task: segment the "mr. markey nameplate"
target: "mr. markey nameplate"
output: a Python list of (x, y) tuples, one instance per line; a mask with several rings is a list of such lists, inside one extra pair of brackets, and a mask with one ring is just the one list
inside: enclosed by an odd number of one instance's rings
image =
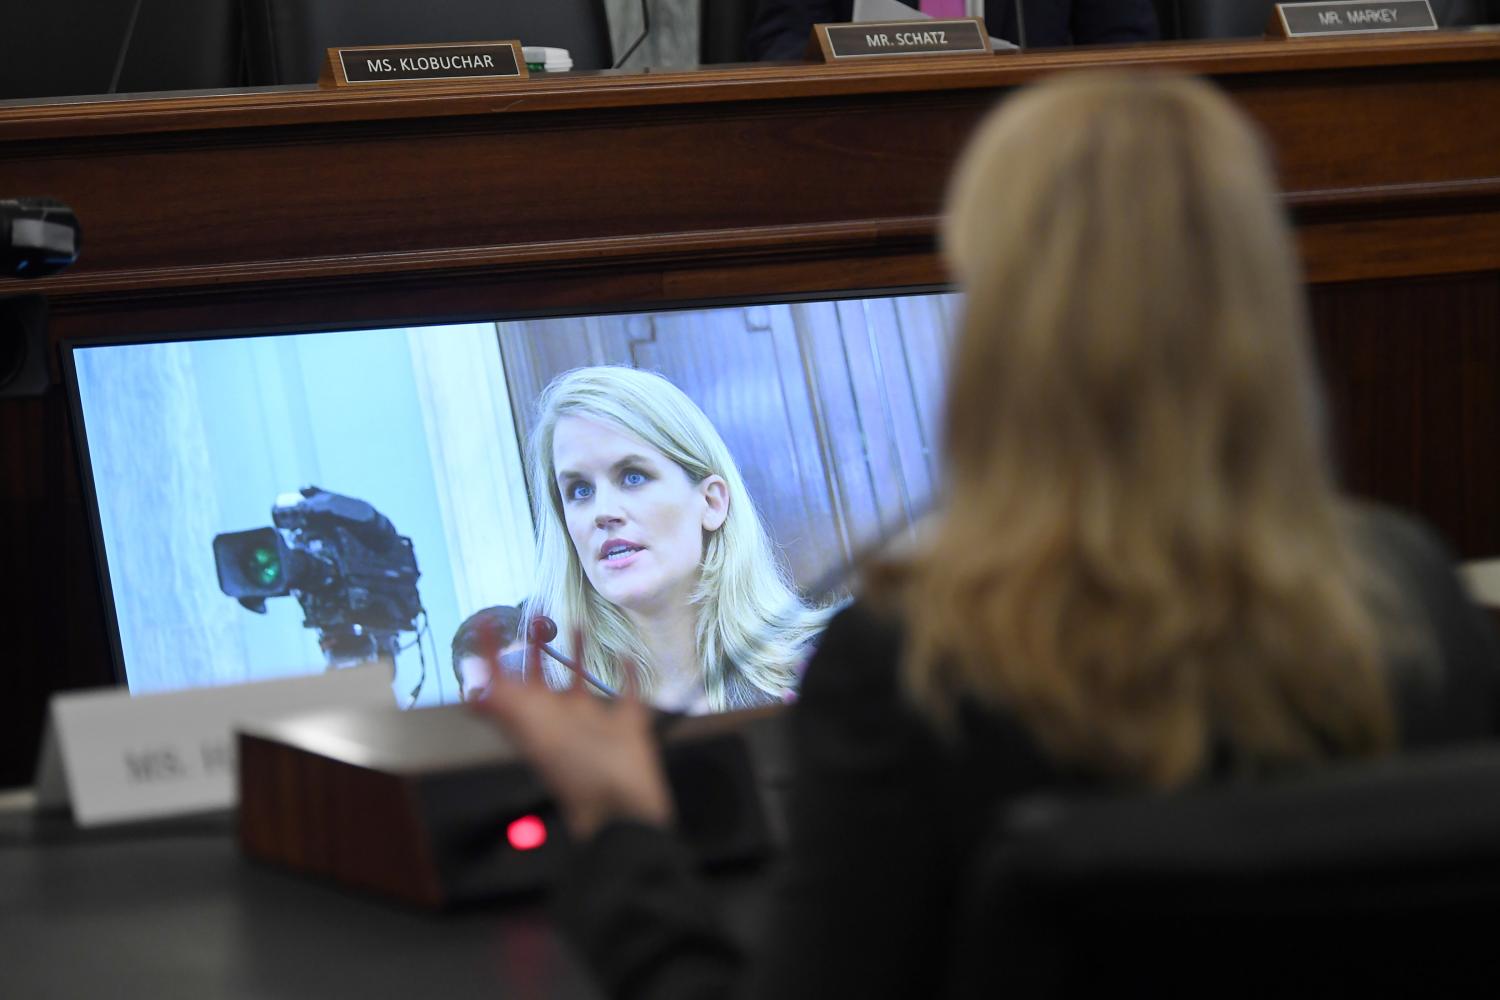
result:
[(1333, 35), (1437, 30), (1438, 26), (1428, 0), (1385, 0), (1379, 3), (1368, 0), (1324, 0), (1320, 2), (1279, 3), (1273, 13), (1270, 33), (1279, 37), (1296, 38), (1319, 37)]
[(923, 56), (950, 54), (988, 54), (992, 52), (989, 36), (981, 19), (967, 18), (845, 24), (821, 24), (814, 27), (814, 36), (826, 62), (879, 57)]
[(391, 46), (328, 49), (329, 71), (324, 82), (339, 86), (435, 81), (482, 80), (501, 78), (526, 78), (528, 74), (519, 41)]

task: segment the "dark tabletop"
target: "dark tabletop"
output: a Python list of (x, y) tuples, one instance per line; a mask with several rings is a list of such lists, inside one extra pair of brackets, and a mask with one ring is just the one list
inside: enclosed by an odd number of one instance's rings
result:
[[(551, 926), (544, 898), (507, 899), (448, 913), (423, 912), (260, 865), (241, 856), (233, 835), (233, 817), (219, 816), (100, 831), (78, 831), (62, 818), (40, 820), (28, 813), (0, 813), (0, 959), (5, 995), (20, 998), (148, 997), (152, 998), (379, 997), (593, 998), (599, 995), (585, 971)], [(714, 879), (732, 919), (742, 929), (753, 920), (761, 894), (759, 874), (743, 872)]]

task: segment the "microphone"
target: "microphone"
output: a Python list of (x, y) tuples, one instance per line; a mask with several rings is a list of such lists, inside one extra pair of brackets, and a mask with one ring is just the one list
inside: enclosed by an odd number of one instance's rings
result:
[(620, 69), (623, 65), (636, 51), (647, 38), (650, 32), (649, 0), (641, 0), (641, 12), (643, 25), (641, 33), (620, 58), (613, 65), (612, 69)]
[(117, 91), (128, 52), (133, 39), (133, 35), (142, 6), (142, 0), (135, 0), (123, 38), (107, 93), (113, 94)]
[(1017, 45), (1023, 50), (1028, 47), (1025, 24), (1024, 5), (1023, 0), (1014, 0), (1014, 10), (1017, 26)]
[(557, 651), (549, 644), (557, 637), (558, 631), (556, 623), (550, 618), (543, 615), (538, 615), (530, 619), (527, 628), (527, 644), (538, 646), (545, 653), (603, 694), (612, 698), (617, 697), (618, 693), (584, 670), (580, 664)]

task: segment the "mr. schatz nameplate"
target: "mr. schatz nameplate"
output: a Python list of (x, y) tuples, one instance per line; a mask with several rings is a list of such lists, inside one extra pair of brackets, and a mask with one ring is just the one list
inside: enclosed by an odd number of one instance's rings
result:
[(856, 59), (957, 54), (988, 54), (992, 52), (989, 36), (980, 18), (967, 18), (845, 24), (821, 24), (814, 27), (814, 38), (827, 63)]
[(335, 86), (508, 78), (526, 78), (528, 74), (519, 41), (391, 46), (328, 49), (330, 78)]
[(1278, 37), (1297, 38), (1320, 37), (1334, 35), (1437, 30), (1438, 26), (1428, 0), (1323, 0), (1323, 2), (1278, 3), (1271, 19), (1270, 33)]

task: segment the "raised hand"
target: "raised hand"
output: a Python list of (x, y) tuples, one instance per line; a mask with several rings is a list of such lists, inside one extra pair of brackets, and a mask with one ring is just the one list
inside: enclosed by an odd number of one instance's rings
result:
[[(623, 662), (624, 692), (611, 700), (590, 694), (576, 671), (567, 690), (552, 691), (543, 679), (541, 643), (529, 642), (522, 681), (497, 675), (486, 696), (474, 706), (497, 721), (555, 797), (564, 822), (575, 841), (586, 840), (611, 820), (624, 819), (666, 826), (672, 821), (673, 805), (652, 726), (652, 712), (638, 697), (637, 667), (633, 661)], [(573, 649), (582, 650), (581, 637), (575, 633)]]

